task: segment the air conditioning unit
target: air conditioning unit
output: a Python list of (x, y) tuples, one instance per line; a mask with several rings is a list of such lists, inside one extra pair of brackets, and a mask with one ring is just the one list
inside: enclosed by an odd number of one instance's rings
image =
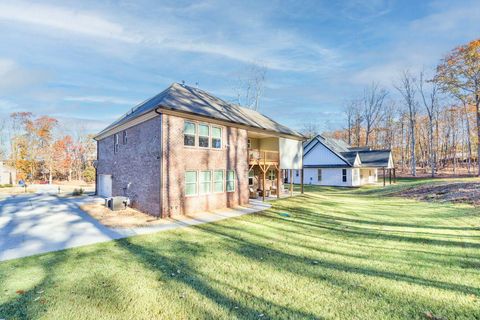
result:
[(130, 199), (127, 197), (120, 196), (116, 196), (114, 197), (108, 198), (106, 199), (106, 203), (107, 207), (111, 209), (113, 211), (125, 210), (130, 203)]

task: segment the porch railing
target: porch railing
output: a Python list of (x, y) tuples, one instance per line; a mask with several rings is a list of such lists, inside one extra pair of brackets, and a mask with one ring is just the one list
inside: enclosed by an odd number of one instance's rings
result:
[(277, 151), (272, 151), (256, 149), (249, 149), (248, 152), (248, 158), (249, 164), (261, 164), (266, 163), (271, 164), (273, 163), (278, 164), (279, 162), (279, 152)]

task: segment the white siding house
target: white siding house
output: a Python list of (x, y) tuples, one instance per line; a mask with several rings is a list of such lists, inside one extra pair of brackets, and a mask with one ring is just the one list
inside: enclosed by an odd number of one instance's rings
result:
[[(378, 182), (378, 169), (391, 173), (393, 167), (393, 160), (390, 150), (372, 150), (368, 148), (355, 148), (350, 146), (343, 141), (324, 137), (319, 135), (304, 144), (303, 166), (304, 174), (304, 184), (353, 187), (369, 184), (373, 184)], [(295, 170), (293, 177), (293, 183), (301, 183), (301, 174), (300, 170)], [(287, 175), (286, 182), (290, 182)]]

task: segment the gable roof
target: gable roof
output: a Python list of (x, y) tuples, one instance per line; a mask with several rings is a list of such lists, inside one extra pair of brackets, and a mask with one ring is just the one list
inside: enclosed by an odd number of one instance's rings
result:
[(299, 138), (304, 138), (301, 134), (289, 128), (254, 110), (248, 109), (235, 104), (229, 103), (202, 90), (177, 83), (174, 83), (165, 90), (153, 97), (141, 103), (110, 125), (100, 132), (96, 137), (104, 134), (111, 130), (136, 118), (147, 113), (160, 109), (177, 111), (242, 125), (254, 128), (295, 136)]
[[(372, 150), (368, 147), (352, 147), (342, 140), (326, 137), (318, 134), (315, 138), (304, 147), (304, 156), (314, 148), (317, 143), (323, 144), (328, 149), (344, 161), (348, 166), (352, 167), (359, 164), (362, 167), (383, 167), (387, 168), (390, 167), (391, 154), (391, 150)], [(355, 163), (358, 156), (359, 162)], [(311, 143), (316, 139), (316, 143)]]

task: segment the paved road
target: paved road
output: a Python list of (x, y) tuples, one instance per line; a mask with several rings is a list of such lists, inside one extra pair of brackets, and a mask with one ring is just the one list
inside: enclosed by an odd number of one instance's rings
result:
[(251, 208), (238, 208), (234, 210), (227, 210), (201, 214), (193, 218), (180, 219), (163, 224), (154, 226), (126, 229), (111, 229), (104, 226), (77, 207), (83, 201), (92, 201), (92, 197), (72, 198), (60, 198), (46, 192), (41, 194), (27, 194), (0, 198), (0, 261), (69, 248), (113, 240), (130, 236), (158, 232), (200, 224), (212, 222), (245, 214), (254, 213), (269, 208), (270, 204), (257, 201), (251, 202)]
[(82, 200), (75, 199), (61, 198), (45, 193), (43, 194), (35, 194), (12, 196), (0, 199), (0, 261), (52, 251), (116, 239), (122, 236), (113, 230), (105, 227), (77, 207), (76, 202), (86, 201), (86, 197)]

